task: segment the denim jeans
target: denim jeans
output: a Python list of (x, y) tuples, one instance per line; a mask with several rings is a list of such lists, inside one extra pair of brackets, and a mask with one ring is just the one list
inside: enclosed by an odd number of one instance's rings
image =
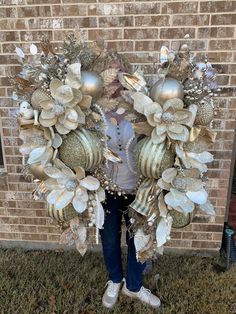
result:
[[(122, 266), (121, 249), (121, 234), (122, 214), (124, 217), (127, 229), (130, 227), (130, 220), (127, 213), (129, 204), (131, 204), (134, 199), (134, 195), (128, 195), (128, 198), (126, 199), (122, 196), (116, 196), (116, 199), (113, 195), (107, 194), (106, 202), (104, 205), (105, 215), (106, 213), (103, 229), (99, 230), (101, 237), (102, 242), (104, 259), (106, 268), (109, 275), (109, 279), (116, 283), (122, 282), (123, 276)], [(136, 253), (134, 244), (134, 240), (133, 236), (129, 234), (128, 229), (126, 232), (126, 242), (128, 246), (128, 250), (126, 272), (126, 284), (128, 289), (134, 292), (139, 291), (142, 285), (142, 273), (147, 263), (141, 263), (137, 261), (136, 257)]]

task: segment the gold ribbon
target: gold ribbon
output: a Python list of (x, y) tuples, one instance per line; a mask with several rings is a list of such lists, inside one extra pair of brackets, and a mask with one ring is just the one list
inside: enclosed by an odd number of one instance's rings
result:
[(214, 132), (208, 128), (203, 126), (199, 126), (197, 127), (192, 127), (190, 131), (190, 135), (189, 140), (190, 142), (194, 142), (199, 136), (204, 137), (212, 143), (214, 143), (216, 138), (217, 133), (215, 132)]
[(157, 211), (156, 200), (156, 196), (158, 192), (157, 187), (157, 180), (149, 178), (145, 178), (141, 184), (137, 192), (135, 199), (130, 206), (132, 208), (136, 211), (142, 215), (146, 216), (150, 216), (154, 214), (153, 213)]

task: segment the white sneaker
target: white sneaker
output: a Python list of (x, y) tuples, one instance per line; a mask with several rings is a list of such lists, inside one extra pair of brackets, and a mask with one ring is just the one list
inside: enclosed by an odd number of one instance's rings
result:
[(132, 298), (134, 298), (138, 299), (144, 303), (149, 305), (154, 308), (156, 308), (160, 307), (161, 303), (160, 299), (158, 297), (151, 293), (151, 291), (142, 286), (140, 290), (138, 292), (134, 292), (127, 289), (126, 284), (126, 282), (124, 282), (124, 284), (122, 288), (122, 293)]
[(103, 306), (107, 308), (112, 308), (115, 304), (118, 298), (119, 292), (121, 285), (121, 283), (113, 283), (113, 281), (111, 280), (109, 280), (106, 285), (107, 286), (108, 286), (103, 296), (102, 301)]

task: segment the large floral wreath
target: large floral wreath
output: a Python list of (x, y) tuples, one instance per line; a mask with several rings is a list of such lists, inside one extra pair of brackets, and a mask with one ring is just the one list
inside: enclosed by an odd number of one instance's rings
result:
[[(25, 176), (31, 176), (38, 185), (34, 193), (35, 199), (45, 197), (49, 216), (56, 220), (61, 229), (61, 243), (74, 244), (82, 255), (86, 252), (88, 239), (92, 234), (93, 225), (98, 229), (103, 227), (105, 215), (102, 204), (105, 200), (105, 190), (111, 193), (126, 194), (106, 174), (107, 162), (120, 162), (119, 157), (108, 148), (107, 124), (104, 113), (112, 110), (120, 114), (127, 113), (125, 118), (132, 122), (138, 142), (135, 148), (135, 170), (139, 176), (135, 200), (130, 206), (132, 228), (138, 260), (144, 261), (155, 256), (157, 252), (162, 253), (163, 246), (170, 237), (171, 226), (182, 227), (189, 223), (194, 212), (198, 209), (210, 215), (214, 215), (214, 209), (208, 198), (206, 187), (206, 179), (207, 164), (213, 160), (213, 156), (206, 149), (215, 140), (216, 134), (210, 129), (214, 114), (213, 97), (217, 95), (218, 90), (215, 81), (215, 71), (207, 60), (197, 63), (187, 44), (181, 44), (178, 51), (174, 52), (163, 46), (160, 52), (160, 67), (152, 77), (145, 78), (140, 68), (132, 73), (129, 65), (122, 56), (114, 52), (108, 52), (95, 43), (85, 43), (81, 38), (77, 39), (74, 34), (69, 34), (60, 49), (54, 49), (48, 39), (44, 38), (41, 43), (40, 61), (37, 45), (31, 44), (28, 56), (18, 47), (15, 52), (22, 67), (21, 72), (10, 78), (14, 88), (13, 97), (19, 104), (20, 137), (23, 142), (20, 148), (23, 158)], [(127, 156), (133, 139), (131, 138), (126, 148)]]

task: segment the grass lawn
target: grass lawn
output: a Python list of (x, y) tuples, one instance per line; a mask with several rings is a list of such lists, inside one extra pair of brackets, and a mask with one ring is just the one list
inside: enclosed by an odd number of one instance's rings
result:
[[(113, 310), (108, 311), (102, 308), (101, 299), (107, 278), (101, 253), (97, 252), (89, 252), (82, 258), (77, 251), (56, 252), (52, 251), (24, 251), (20, 249), (0, 249), (0, 314), (28, 314), (34, 313), (67, 314), (123, 313), (134, 314), (138, 313), (147, 314), (155, 313), (153, 310), (143, 305), (138, 301), (134, 301), (125, 296), (120, 295), (118, 303)], [(145, 285), (160, 297), (163, 306), (156, 312), (167, 314), (236, 314), (236, 265), (232, 266), (228, 272), (221, 272), (217, 265), (220, 261), (219, 257), (180, 256), (171, 254), (162, 255), (154, 263), (152, 271), (144, 277)]]

